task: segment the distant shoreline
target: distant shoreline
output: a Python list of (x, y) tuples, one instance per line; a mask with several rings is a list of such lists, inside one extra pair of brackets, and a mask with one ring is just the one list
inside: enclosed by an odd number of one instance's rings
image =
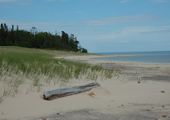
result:
[[(117, 61), (124, 61), (135, 62), (150, 63), (170, 63), (170, 51), (160, 51), (156, 52), (133, 52), (129, 53), (131, 52), (123, 53), (123, 52), (117, 55), (114, 54), (116, 53), (109, 53), (114, 55), (108, 55), (108, 53), (102, 54), (100, 55), (103, 57), (97, 57), (96, 60), (102, 60)], [(134, 57), (131, 57), (132, 56)]]
[(135, 55), (100, 55), (95, 57), (100, 58), (115, 57), (124, 57), (137, 56)]
[(63, 59), (65, 59), (77, 62), (87, 63), (93, 65), (98, 65), (103, 67), (106, 68), (118, 69), (122, 71), (123, 73), (127, 74), (129, 80), (135, 80), (137, 76), (143, 77), (143, 80), (150, 80), (163, 81), (170, 82), (170, 63), (148, 63), (140, 62), (124, 61), (120, 61), (102, 60), (96, 60), (95, 58), (115, 57), (121, 57), (132, 56), (134, 55), (86, 55), (88, 56), (84, 55), (86, 56), (68, 56)]

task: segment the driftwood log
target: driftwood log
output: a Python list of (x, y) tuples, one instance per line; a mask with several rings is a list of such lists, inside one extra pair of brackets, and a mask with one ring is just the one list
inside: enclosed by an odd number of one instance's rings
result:
[(78, 86), (68, 87), (51, 90), (47, 91), (46, 90), (43, 94), (43, 98), (46, 100), (50, 100), (58, 98), (72, 95), (88, 91), (96, 87), (100, 86), (100, 84), (96, 82), (95, 82), (81, 86)]

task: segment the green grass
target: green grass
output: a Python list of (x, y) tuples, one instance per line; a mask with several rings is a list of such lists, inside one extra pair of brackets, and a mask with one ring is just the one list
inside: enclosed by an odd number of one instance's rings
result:
[[(114, 73), (113, 69), (105, 69), (100, 66), (91, 66), (88, 64), (69, 61), (63, 60), (54, 59), (53, 57), (57, 56), (78, 55), (88, 55), (84, 53), (80, 53), (68, 52), (51, 50), (33, 49), (18, 47), (8, 47), (0, 46), (0, 82), (4, 85), (4, 89), (1, 88), (0, 95), (0, 104), (6, 97), (11, 96), (15, 96), (15, 94), (20, 92), (20, 86), (25, 83), (26, 79), (30, 81), (32, 87), (36, 88), (38, 92), (44, 84), (49, 84), (54, 83), (54, 85), (57, 84), (64, 85), (68, 83), (70, 79), (79, 79), (85, 76), (84, 80), (90, 80), (95, 81), (99, 79), (97, 78), (108, 79), (112, 78), (113, 74), (116, 74), (120, 72), (118, 70)], [(29, 87), (26, 93), (28, 93), (30, 88)]]

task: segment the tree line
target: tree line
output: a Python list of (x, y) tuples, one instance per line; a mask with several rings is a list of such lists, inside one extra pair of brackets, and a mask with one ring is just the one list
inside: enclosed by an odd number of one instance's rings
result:
[(76, 37), (72, 34), (68, 35), (69, 34), (63, 31), (62, 31), (60, 36), (56, 31), (55, 35), (54, 35), (49, 32), (38, 32), (37, 28), (33, 27), (32, 27), (30, 31), (23, 30), (19, 30), (19, 28), (18, 24), (16, 30), (14, 30), (14, 26), (13, 24), (11, 29), (7, 28), (9, 27), (5, 24), (7, 23), (1, 23), (0, 30), (0, 46), (18, 46), (32, 48), (49, 49), (61, 50), (76, 51), (74, 52), (80, 51), (86, 53), (87, 53), (87, 49), (81, 47), (80, 43), (79, 42)]

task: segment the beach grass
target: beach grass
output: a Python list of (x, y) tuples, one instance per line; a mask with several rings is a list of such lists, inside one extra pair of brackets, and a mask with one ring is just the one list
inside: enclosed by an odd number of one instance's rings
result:
[[(99, 77), (103, 79), (110, 79), (113, 75), (119, 73), (116, 70), (115, 74), (113, 69), (105, 69), (100, 66), (91, 66), (88, 64), (58, 59), (54, 59), (54, 57), (72, 55), (88, 55), (84, 53), (80, 53), (61, 51), (50, 50), (38, 49), (32, 49), (28, 48), (16, 47), (11, 46), (11, 47), (0, 46), (0, 83), (3, 84), (3, 89), (1, 86), (0, 99), (0, 104), (6, 97), (10, 96), (14, 97), (15, 95), (16, 94), (20, 92), (20, 86), (22, 86), (25, 82), (29, 80), (30, 86), (28, 87), (32, 86), (31, 89), (35, 87), (38, 93), (44, 84), (49, 84), (49, 86), (52, 82), (54, 85), (57, 84), (64, 85), (68, 83), (70, 79), (79, 79), (85, 76), (84, 80), (89, 80), (96, 81)], [(26, 93), (30, 92), (30, 88), (29, 87)]]

